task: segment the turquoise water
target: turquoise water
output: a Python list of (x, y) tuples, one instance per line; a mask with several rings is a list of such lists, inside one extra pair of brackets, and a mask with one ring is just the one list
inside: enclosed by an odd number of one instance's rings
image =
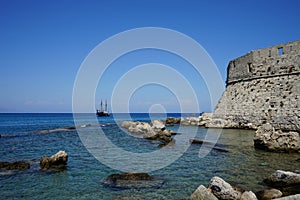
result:
[[(218, 142), (221, 146), (229, 151), (228, 153), (215, 151), (211, 151), (206, 157), (202, 158), (198, 156), (200, 145), (191, 145), (183, 156), (168, 166), (149, 173), (162, 178), (166, 180), (160, 189), (118, 190), (107, 187), (101, 184), (101, 180), (111, 174), (120, 172), (104, 165), (92, 156), (83, 145), (76, 131), (63, 131), (44, 134), (36, 134), (37, 131), (68, 127), (74, 125), (72, 114), (0, 114), (0, 157), (0, 161), (13, 161), (22, 160), (30, 162), (31, 169), (17, 172), (11, 171), (0, 171), (0, 193), (1, 199), (114, 199), (118, 197), (138, 197), (142, 199), (178, 199), (187, 198), (200, 184), (207, 185), (213, 176), (219, 176), (231, 183), (248, 190), (258, 191), (267, 187), (261, 181), (268, 175), (278, 169), (293, 171), (300, 169), (300, 163), (295, 161), (300, 158), (298, 154), (271, 153), (253, 149), (253, 130), (233, 130), (229, 129), (223, 130)], [(130, 136), (122, 131), (116, 124), (127, 119), (118, 114), (118, 119), (111, 118), (99, 118), (99, 124), (110, 124), (102, 129), (106, 135), (113, 143), (128, 151), (139, 152), (150, 152), (158, 149), (157, 144), (140, 138)], [(68, 166), (66, 170), (54, 172), (39, 171), (39, 158), (44, 155), (50, 156), (60, 150), (65, 150), (69, 156)], [(131, 114), (132, 119), (143, 121), (148, 121), (150, 117), (146, 114)], [(187, 142), (195, 127), (184, 127), (182, 133), (186, 136)], [(197, 131), (196, 138), (203, 139), (208, 129), (200, 127)], [(167, 115), (152, 115), (150, 119), (163, 119)], [(168, 114), (179, 118), (180, 114)], [(170, 128), (176, 131), (179, 127), (175, 126)], [(156, 159), (164, 159), (163, 156)]]

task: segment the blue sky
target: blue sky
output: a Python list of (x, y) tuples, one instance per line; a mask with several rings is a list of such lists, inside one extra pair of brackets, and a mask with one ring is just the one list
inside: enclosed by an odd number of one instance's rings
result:
[[(204, 47), (216, 64), (225, 82), (228, 61), (244, 54), (254, 49), (262, 48), (299, 39), (300, 33), (299, 18), (300, 2), (296, 0), (251, 1), (160, 1), (156, 0), (122, 1), (104, 1), (28, 0), (24, 1), (8, 0), (0, 0), (0, 7), (0, 112), (72, 112), (72, 98), (73, 86), (77, 72), (86, 56), (101, 42), (115, 34), (130, 29), (142, 27), (160, 27), (172, 29), (183, 33), (194, 39)], [(146, 51), (130, 55), (122, 62), (122, 58), (114, 63), (110, 75), (107, 71), (107, 88), (100, 83), (95, 99), (106, 98), (110, 100), (110, 90), (116, 78), (110, 81), (109, 77), (114, 77), (118, 71), (118, 77), (123, 74), (117, 70), (119, 65), (127, 65), (128, 69), (142, 63), (153, 62), (164, 63), (176, 67), (180, 65), (185, 66), (181, 72), (185, 75), (195, 88), (200, 104), (200, 109), (204, 111), (210, 111), (210, 103), (206, 86), (187, 64), (167, 54), (153, 51)], [(154, 104), (160, 103), (166, 106), (166, 110), (172, 112), (177, 111), (177, 107), (169, 103), (177, 99), (166, 89), (159, 88), (155, 85), (141, 88), (133, 95), (129, 105), (132, 112), (145, 112)]]

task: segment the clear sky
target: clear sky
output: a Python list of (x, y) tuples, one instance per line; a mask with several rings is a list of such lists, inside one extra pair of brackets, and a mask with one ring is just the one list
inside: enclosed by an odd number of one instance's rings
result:
[[(172, 29), (183, 33), (194, 39), (204, 47), (216, 63), (225, 82), (227, 65), (229, 60), (239, 57), (252, 50), (300, 39), (300, 28), (299, 24), (300, 16), (300, 1), (294, 0), (271, 0), (232, 1), (214, 0), (204, 1), (198, 0), (192, 1), (160, 0), (110, 1), (46, 0), (18, 0), (0, 0), (0, 112), (72, 112), (72, 98), (73, 86), (77, 72), (81, 64), (90, 51), (107, 38), (125, 30), (142, 27), (160, 27)], [(132, 97), (130, 106), (132, 112), (143, 112), (154, 104), (160, 103), (166, 106), (167, 111), (175, 111), (170, 102), (177, 100), (167, 90), (159, 92), (163, 88), (159, 88), (155, 85), (139, 89)], [(178, 65), (181, 61), (175, 62), (172, 56), (163, 53), (163, 59), (154, 51), (137, 53), (136, 57), (128, 57), (126, 61), (118, 60), (115, 65), (128, 65), (129, 69), (143, 63), (154, 62)], [(192, 77), (193, 71), (187, 70), (183, 71), (192, 84), (200, 85), (196, 91), (203, 111), (208, 111), (210, 107), (207, 92), (203, 83), (197, 83), (197, 79)], [(102, 98), (110, 100), (109, 92), (102, 86), (96, 94), (95, 100)], [(107, 86), (115, 84), (107, 79)], [(113, 74), (108, 74), (114, 81)]]

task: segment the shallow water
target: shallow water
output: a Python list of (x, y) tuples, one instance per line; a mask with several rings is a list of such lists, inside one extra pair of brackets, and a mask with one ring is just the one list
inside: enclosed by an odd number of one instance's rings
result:
[[(83, 145), (76, 130), (56, 132), (44, 134), (36, 134), (36, 131), (53, 129), (74, 126), (72, 114), (0, 114), (0, 157), (0, 161), (9, 161), (24, 160), (30, 162), (31, 169), (17, 172), (7, 171), (0, 171), (0, 189), (1, 199), (114, 199), (121, 196), (129, 197), (138, 197), (142, 199), (175, 199), (188, 198), (193, 191), (201, 184), (207, 186), (212, 176), (219, 176), (231, 183), (248, 190), (258, 191), (267, 187), (261, 181), (266, 177), (278, 169), (293, 171), (300, 169), (300, 163), (295, 161), (300, 158), (298, 154), (271, 153), (253, 149), (253, 137), (254, 131), (248, 130), (233, 130), (229, 129), (223, 130), (218, 141), (221, 147), (229, 151), (228, 153), (213, 150), (203, 158), (198, 157), (200, 145), (191, 145), (183, 155), (176, 161), (164, 168), (151, 172), (149, 174), (164, 178), (165, 182), (160, 189), (120, 190), (112, 189), (101, 184), (101, 180), (113, 173), (121, 173), (118, 171), (107, 167), (92, 156)], [(116, 145), (128, 151), (137, 152), (150, 152), (158, 150), (157, 144), (137, 137), (133, 137), (123, 132), (116, 124), (127, 119), (119, 115), (118, 119), (108, 118), (99, 118), (99, 124), (111, 124), (102, 128), (107, 137)], [(69, 158), (67, 170), (54, 172), (39, 171), (39, 158), (44, 155), (50, 156), (60, 150), (65, 150), (69, 154)], [(183, 139), (189, 140), (195, 127), (183, 127), (181, 131)], [(145, 121), (149, 120), (149, 116), (145, 114), (132, 114), (133, 119)], [(204, 128), (198, 128), (196, 138), (203, 139), (208, 130)], [(150, 118), (162, 119), (166, 115), (157, 115)], [(177, 149), (179, 140), (175, 146), (168, 149), (171, 151)], [(178, 126), (168, 127), (178, 132)], [(167, 159), (162, 156), (157, 160)], [(178, 117), (178, 113), (170, 115)]]

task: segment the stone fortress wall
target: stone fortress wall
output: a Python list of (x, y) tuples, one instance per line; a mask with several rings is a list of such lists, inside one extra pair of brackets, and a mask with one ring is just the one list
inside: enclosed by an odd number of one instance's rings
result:
[[(229, 62), (227, 73), (226, 89), (223, 95), (215, 109), (214, 114), (214, 118), (218, 118), (227, 121), (223, 126), (230, 128), (256, 128), (261, 125), (267, 123), (272, 124), (275, 129), (300, 131), (300, 41), (296, 41), (285, 44), (282, 44), (267, 48), (252, 51), (243, 56)], [(221, 123), (216, 121), (214, 123)]]

